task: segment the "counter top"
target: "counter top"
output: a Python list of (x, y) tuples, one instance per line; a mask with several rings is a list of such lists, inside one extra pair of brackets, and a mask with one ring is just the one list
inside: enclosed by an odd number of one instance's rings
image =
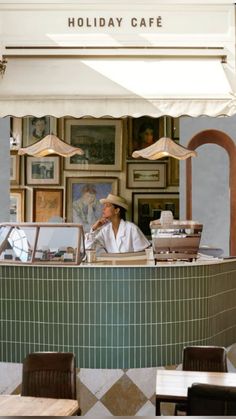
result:
[(20, 266), (43, 267), (56, 267), (77, 269), (81, 267), (85, 268), (89, 267), (90, 268), (115, 266), (120, 267), (151, 267), (149, 268), (158, 267), (174, 267), (195, 266), (212, 265), (222, 263), (228, 263), (236, 260), (236, 257), (232, 258), (224, 258), (226, 259), (216, 258), (199, 259), (193, 262), (183, 261), (159, 261), (155, 264), (154, 260), (140, 259), (134, 259), (136, 258), (126, 260), (122, 258), (114, 259), (110, 258), (99, 260), (99, 258), (94, 262), (90, 263), (86, 262), (82, 262), (80, 265), (72, 264), (62, 264), (64, 263), (56, 264), (55, 262), (39, 263), (32, 263), (34, 264), (11, 262), (9, 265), (9, 261), (1, 261), (0, 266)]
[[(150, 267), (166, 267), (189, 266), (195, 266), (208, 265), (221, 263), (225, 260), (217, 258), (205, 259), (197, 260), (193, 262), (183, 261), (162, 261), (164, 262), (158, 261), (156, 264), (154, 260), (150, 260), (144, 259), (145, 260), (136, 259), (132, 259), (126, 260), (121, 258), (117, 259), (113, 259), (109, 258), (106, 261), (104, 257), (100, 261), (98, 257), (96, 261), (92, 263), (84, 262), (80, 266), (87, 267), (85, 266), (92, 267), (112, 266), (129, 267), (135, 266)], [(235, 260), (236, 258), (232, 259), (226, 261)]]

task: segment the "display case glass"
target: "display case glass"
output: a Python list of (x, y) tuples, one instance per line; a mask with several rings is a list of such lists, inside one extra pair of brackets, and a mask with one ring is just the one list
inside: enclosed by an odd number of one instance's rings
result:
[(20, 263), (51, 264), (80, 264), (83, 259), (85, 254), (84, 243), (84, 235), (83, 228), (80, 224), (55, 223), (51, 224), (47, 223), (42, 224), (32, 223), (24, 223), (20, 224), (8, 223), (2, 223), (0, 226), (0, 263)]

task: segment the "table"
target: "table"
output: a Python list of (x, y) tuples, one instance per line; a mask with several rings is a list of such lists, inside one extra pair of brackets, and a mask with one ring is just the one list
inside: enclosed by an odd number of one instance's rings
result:
[(0, 395), (0, 408), (1, 416), (70, 416), (74, 414), (78, 411), (79, 406), (77, 400), (61, 399), (46, 398), (34, 397), (28, 397), (16, 395)]
[(187, 400), (187, 392), (188, 388), (194, 383), (202, 383), (226, 386), (236, 386), (236, 373), (208, 372), (191, 371), (171, 370), (157, 370), (156, 385), (156, 416), (160, 416), (160, 403), (165, 402), (176, 403)]

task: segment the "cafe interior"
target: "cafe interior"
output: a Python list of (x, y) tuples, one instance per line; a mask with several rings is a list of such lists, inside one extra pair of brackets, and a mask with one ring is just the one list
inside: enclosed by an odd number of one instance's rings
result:
[[(0, 412), (2, 416), (161, 416), (236, 416), (236, 155), (235, 3), (228, 0), (189, 1), (177, 0), (121, 3), (44, 0), (19, 2), (0, 0), (1, 41), (0, 46), (0, 195)], [(96, 222), (103, 214), (103, 205), (110, 200), (111, 205), (119, 199), (126, 211), (126, 222), (136, 224), (149, 246), (139, 251), (100, 252), (86, 244)]]

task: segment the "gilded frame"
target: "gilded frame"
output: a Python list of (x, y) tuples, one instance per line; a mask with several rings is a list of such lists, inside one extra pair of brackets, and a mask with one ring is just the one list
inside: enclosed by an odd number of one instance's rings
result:
[(17, 151), (15, 150), (11, 150), (10, 153), (10, 184), (13, 185), (19, 185), (20, 183), (20, 156), (19, 156)]
[(34, 188), (33, 193), (33, 222), (50, 222), (50, 218), (59, 217), (63, 218), (63, 189), (55, 188)]
[(26, 171), (26, 180), (28, 185), (60, 185), (60, 156), (55, 156), (39, 157), (41, 158), (28, 156), (27, 158)]
[(85, 153), (83, 156), (77, 155), (65, 159), (65, 169), (70, 170), (82, 170), (117, 171), (122, 169), (122, 121), (117, 119), (65, 119), (65, 141), (73, 146), (82, 148)]
[(165, 188), (167, 183), (166, 174), (166, 162), (150, 162), (146, 163), (138, 161), (140, 162), (127, 162), (127, 188), (140, 189), (150, 189)]
[(67, 204), (66, 210), (67, 216), (66, 221), (82, 224), (85, 232), (89, 232), (92, 225), (102, 214), (102, 205), (99, 201), (100, 199), (105, 197), (110, 193), (118, 194), (118, 178), (107, 177), (85, 177), (87, 178), (79, 177), (69, 177), (66, 184), (67, 196), (66, 204)]
[(141, 230), (148, 236), (150, 236), (150, 232), (149, 225), (150, 221), (160, 218), (161, 210), (172, 210), (174, 218), (179, 219), (179, 193), (152, 193), (133, 192), (132, 197), (132, 218), (134, 223), (138, 225)]
[[(49, 116), (45, 116), (39, 117), (30, 116), (28, 117), (24, 117), (23, 120), (23, 147), (26, 147), (31, 145), (41, 140), (47, 135), (51, 133), (55, 134), (56, 136), (57, 132), (57, 118)], [(41, 122), (40, 126), (36, 128), (37, 121), (41, 121)]]
[(152, 142), (147, 145), (152, 145), (156, 141), (157, 141), (160, 135), (160, 118), (155, 118), (148, 116), (145, 116), (137, 118), (129, 118), (128, 135), (128, 158), (132, 158), (132, 153), (133, 151), (147, 147), (144, 143), (144, 139), (142, 136), (143, 130), (146, 128), (151, 128), (153, 132)]
[(24, 222), (25, 218), (25, 190), (23, 189), (12, 188), (11, 190), (10, 188), (10, 222), (15, 222), (19, 223)]

